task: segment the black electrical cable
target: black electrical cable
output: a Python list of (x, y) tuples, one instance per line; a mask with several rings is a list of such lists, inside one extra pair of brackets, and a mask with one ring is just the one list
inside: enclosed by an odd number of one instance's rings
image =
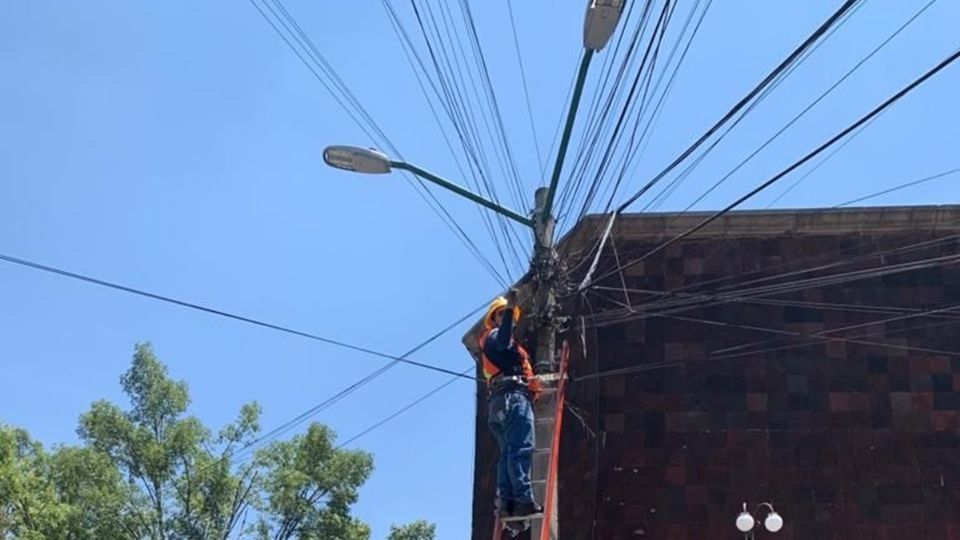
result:
[[(394, 360), (351, 384), (318, 404), (311, 407), (267, 433), (245, 445), (233, 453), (234, 457), (239, 457), (245, 452), (255, 447), (264, 445), (288, 432), (317, 414), (337, 403), (384, 374), (399, 364), (400, 360)], [(442, 329), (403, 354), (400, 358), (407, 358), (435, 341), (450, 331), (477, 314), (487, 306), (486, 302)], [(459, 380), (458, 376), (452, 380)]]
[[(263, 7), (254, 0), (248, 0), (256, 10), (348, 115), (372, 141), (379, 141), (401, 158), (399, 151), (356, 98), (333, 68), (324, 58), (280, 0), (272, 0), (272, 5), (263, 0)], [(419, 195), (444, 223), (464, 244), (475, 258), (505, 287), (506, 281), (494, 268), (452, 216), (420, 179), (406, 173), (404, 177), (415, 189)], [(352, 109), (345, 101), (351, 104)]]
[(721, 118), (696, 141), (682, 153), (669, 165), (642, 188), (620, 205), (617, 212), (621, 213), (681, 163), (711, 136), (747, 105), (774, 80), (823, 35), (847, 12), (856, 5), (859, 0), (847, 0), (797, 48)]
[[(818, 155), (856, 129), (898, 101), (910, 92), (948, 66), (960, 57), (960, 50), (957, 50), (913, 82), (889, 98), (867, 114), (806, 155), (802, 158), (773, 177), (692, 228), (680, 234), (661, 244), (641, 257), (630, 262), (613, 272), (622, 271), (635, 265), (672, 244), (695, 233), (751, 198)], [(601, 277), (599, 281), (607, 277), (613, 273)]]
[[(336, 447), (339, 449), (344, 447), (375, 430), (406, 412), (436, 394), (456, 381), (456, 376), (438, 386), (381, 420), (341, 443)], [(472, 365), (458, 375), (461, 377), (466, 377), (468, 373), (476, 370), (476, 366)]]
[(512, 0), (507, 0), (506, 4), (510, 20), (514, 43), (521, 79), (522, 87), (524, 94), (534, 147), (537, 155), (537, 164), (540, 170), (544, 168), (543, 156), (541, 151), (532, 109), (527, 80), (522, 56), (520, 46), (512, 5)]
[(688, 205), (681, 213), (685, 213), (722, 185), (734, 174), (777, 139), (786, 131), (835, 90), (909, 26), (937, 1), (931, 0), (876, 47), (852, 67), (840, 78), (803, 109), (755, 150)]
[(473, 377), (465, 377), (455, 371), (433, 365), (415, 361), (308, 332), (221, 310), (192, 302), (177, 299), (143, 290), (27, 260), (0, 253), (0, 260), (9, 263), (65, 277), (167, 303), (250, 324), (264, 328), (321, 342), (330, 345), (374, 356), (402, 362), (406, 364), (437, 372), (473, 379)]

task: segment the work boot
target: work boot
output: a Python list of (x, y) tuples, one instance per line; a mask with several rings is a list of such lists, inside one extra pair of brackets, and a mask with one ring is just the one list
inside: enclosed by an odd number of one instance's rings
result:
[(513, 501), (508, 501), (498, 500), (496, 504), (496, 515), (501, 518), (511, 517), (513, 514), (514, 505)]
[(512, 514), (513, 517), (522, 517), (542, 513), (544, 508), (534, 501), (526, 502), (516, 503), (514, 506), (514, 510)]

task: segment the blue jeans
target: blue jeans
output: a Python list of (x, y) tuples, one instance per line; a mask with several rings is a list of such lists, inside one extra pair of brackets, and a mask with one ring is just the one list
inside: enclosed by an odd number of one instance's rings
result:
[(502, 509), (518, 503), (529, 503), (534, 501), (531, 483), (531, 468), (533, 451), (535, 446), (535, 431), (533, 407), (527, 390), (519, 388), (508, 388), (499, 391), (490, 396), (488, 403), (488, 425), (497, 441), (500, 451), (497, 472), (497, 489)]

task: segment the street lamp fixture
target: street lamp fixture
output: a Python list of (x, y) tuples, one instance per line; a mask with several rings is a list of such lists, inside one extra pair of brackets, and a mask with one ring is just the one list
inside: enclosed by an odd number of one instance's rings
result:
[(532, 228), (534, 223), (532, 219), (500, 205), (472, 192), (461, 186), (414, 165), (401, 161), (393, 161), (385, 154), (377, 150), (351, 146), (336, 145), (327, 147), (323, 153), (324, 160), (329, 166), (346, 171), (369, 174), (385, 174), (391, 172), (394, 168), (408, 171), (420, 177), (455, 193), (524, 225)]
[(584, 47), (589, 50), (600, 51), (606, 46), (617, 26), (623, 10), (625, 0), (592, 0), (588, 3), (584, 29)]
[(376, 150), (347, 146), (329, 146), (324, 150), (323, 155), (324, 160), (329, 166), (346, 171), (370, 174), (385, 174), (391, 172), (391, 163), (387, 155)]

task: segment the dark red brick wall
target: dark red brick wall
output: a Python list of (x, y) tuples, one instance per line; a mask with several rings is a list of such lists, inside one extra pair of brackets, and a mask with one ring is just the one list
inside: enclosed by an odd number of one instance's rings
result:
[[(740, 538), (732, 524), (743, 502), (773, 502), (787, 523), (777, 536), (763, 531), (757, 536), (790, 539), (960, 539), (960, 357), (960, 326), (954, 314), (906, 318), (834, 334), (845, 338), (886, 343), (894, 346), (811, 339), (802, 335), (894, 318), (898, 314), (869, 312), (863, 306), (885, 306), (899, 311), (960, 305), (960, 272), (956, 265), (940, 265), (838, 284), (815, 284), (796, 292), (762, 297), (766, 303), (726, 302), (665, 313), (600, 326), (591, 334), (600, 371), (646, 365), (650, 370), (602, 379), (594, 423), (599, 434), (598, 482), (591, 477), (585, 460), (564, 459), (562, 499), (578, 503), (561, 515), (564, 538), (725, 539)], [(732, 275), (727, 285), (931, 240), (932, 234), (877, 237), (835, 236), (689, 241), (644, 262), (643, 269), (624, 278), (629, 289), (717, 292), (718, 283), (695, 287), (697, 283)], [(955, 241), (766, 282), (761, 285), (821, 277), (957, 254), (959, 245)], [(596, 311), (611, 311), (624, 299), (623, 292), (604, 290), (589, 297)], [(649, 251), (654, 243), (620, 246), (621, 261)], [(657, 295), (633, 294), (631, 300), (643, 310)], [(585, 445), (567, 441), (566, 450), (589, 452)], [(586, 521), (596, 523), (588, 536), (582, 532)], [(606, 285), (623, 287), (618, 276)]]
[[(700, 239), (682, 242), (602, 284), (604, 288), (566, 306), (574, 321), (585, 320), (586, 354), (574, 354), (569, 400), (577, 414), (566, 413), (561, 455), (560, 514), (561, 539), (738, 539), (733, 523), (742, 503), (772, 502), (787, 522), (780, 534), (758, 531), (757, 538), (807, 539), (960, 539), (960, 356), (960, 311), (916, 316), (914, 312), (960, 305), (960, 266), (929, 260), (960, 253), (956, 240), (902, 249), (938, 238), (933, 232), (875, 235), (853, 234)], [(492, 501), (492, 462), (497, 453), (479, 418), (474, 538), (491, 538), (490, 508), (481, 502)], [(803, 290), (721, 303), (713, 294), (749, 295), (755, 287), (800, 281), (809, 280)], [(641, 240), (617, 244), (620, 261), (648, 252), (657, 242)], [(673, 296), (634, 292), (628, 295), (636, 313), (626, 318), (622, 288), (674, 292)], [(643, 370), (589, 382), (575, 378), (624, 367)], [(861, 327), (831, 334), (849, 341), (815, 339), (810, 335), (853, 325)], [(916, 261), (914, 270), (879, 276), (875, 272)], [(835, 275), (864, 271), (860, 277), (835, 284)], [(615, 263), (605, 255), (599, 273)], [(801, 275), (782, 273), (824, 267)], [(669, 310), (666, 301), (688, 303)], [(677, 296), (676, 291), (708, 297)]]

